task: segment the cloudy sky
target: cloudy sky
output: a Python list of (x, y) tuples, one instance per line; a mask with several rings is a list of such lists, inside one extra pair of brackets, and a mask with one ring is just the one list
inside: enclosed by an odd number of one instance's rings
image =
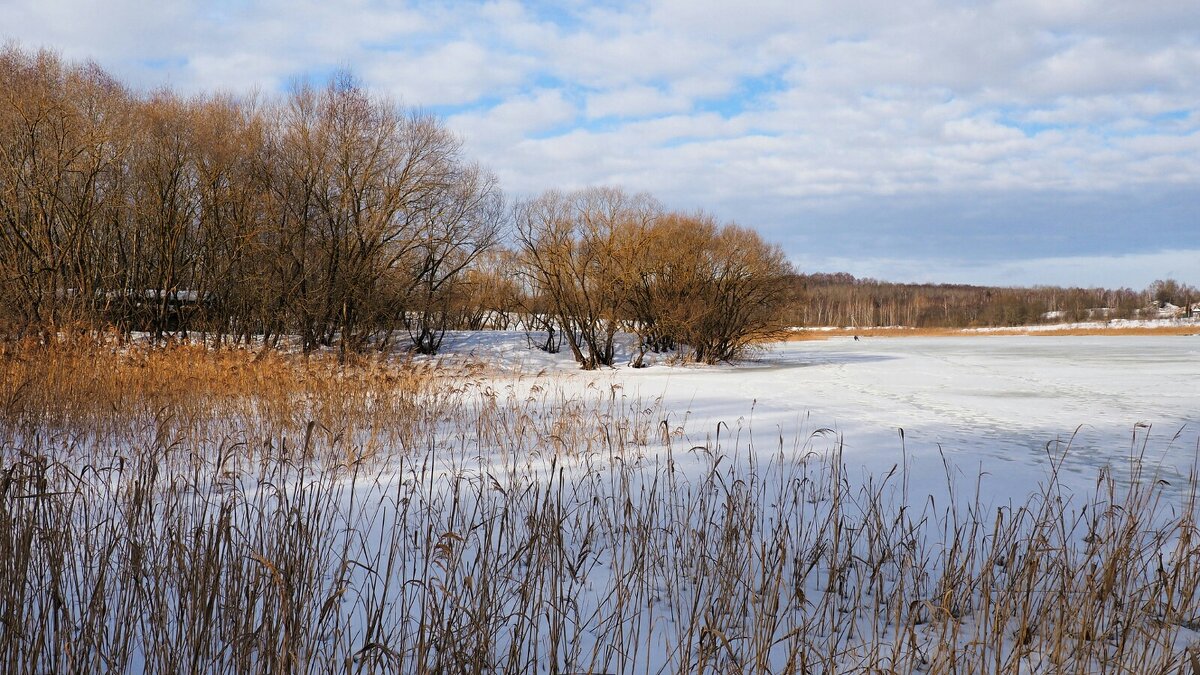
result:
[(842, 0), (838, 2), (690, 0), (647, 2), (323, 2), (318, 0), (174, 1), (1, 0), (0, 35), (27, 48), (52, 47), (71, 59), (91, 58), (139, 89), (168, 85), (178, 90), (284, 91), (296, 77), (319, 78), (347, 66), (374, 90), (437, 113), (461, 135), (469, 152), (498, 174), (510, 196), (603, 183), (652, 193), (672, 207), (708, 211), (755, 227), (784, 248), (804, 271), (842, 271), (892, 280), (1142, 287), (1166, 275), (1200, 284), (1200, 3), (1195, 0)]

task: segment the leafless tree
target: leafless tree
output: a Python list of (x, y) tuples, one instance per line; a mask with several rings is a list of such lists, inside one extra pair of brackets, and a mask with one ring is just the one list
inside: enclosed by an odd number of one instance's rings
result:
[(697, 289), (694, 298), (699, 304), (689, 317), (684, 340), (692, 349), (695, 360), (709, 364), (738, 358), (757, 344), (781, 338), (784, 333), (782, 314), (790, 299), (790, 279), (794, 270), (779, 246), (766, 243), (754, 230), (734, 225), (727, 225), (720, 228), (709, 245), (698, 258)]
[(294, 307), (307, 350), (339, 339), (342, 352), (361, 349), (376, 331), (390, 332), (398, 324), (409, 325), (409, 302), (419, 302), (428, 319), (413, 335), (419, 349), (436, 349), (434, 335), (439, 335), (436, 305), (475, 256), (496, 240), (499, 191), (493, 178), (483, 170), (465, 164), (460, 157), (460, 143), (436, 119), (421, 113), (404, 113), (389, 101), (370, 97), (351, 77), (338, 76), (321, 92), (305, 85), (295, 89), (282, 115), (276, 152), (280, 160), (273, 194), (280, 206), (276, 242), (287, 264), (278, 269), (280, 307)]
[(108, 271), (102, 265), (103, 257), (96, 247), (95, 230), (120, 202), (116, 189), (126, 144), (120, 136), (127, 118), (128, 94), (94, 64), (70, 65), (51, 52), (26, 53), (10, 45), (0, 52), (0, 299), (5, 315), (16, 320), (18, 333), (32, 327), (47, 337), (59, 326), (83, 318)]
[(467, 291), (466, 271), (483, 254), (496, 245), (505, 216), (503, 199), (494, 176), (475, 165), (466, 165), (452, 172), (450, 182), (441, 189), (430, 191), (414, 219), (419, 226), (415, 234), (410, 267), (410, 290), (406, 298), (404, 318), (415, 351), (426, 354), (436, 353), (455, 309), (463, 300)]
[[(667, 213), (653, 198), (610, 187), (548, 193), (507, 210), (494, 174), (464, 159), (460, 141), (435, 118), (372, 95), (347, 73), (334, 76), (324, 88), (300, 83), (282, 100), (212, 95), (182, 98), (165, 89), (134, 97), (95, 65), (64, 63), (55, 53), (0, 50), (0, 317), (9, 322), (7, 334), (37, 331), (46, 340), (70, 323), (149, 331), (158, 338), (197, 329), (219, 340), (260, 335), (268, 344), (289, 333), (299, 334), (305, 351), (336, 344), (344, 355), (372, 344), (386, 346), (391, 335), (403, 329), (416, 352), (435, 353), (449, 327), (505, 326), (518, 303), (527, 306), (526, 321), (547, 330), (546, 349), (563, 340), (584, 369), (613, 364), (617, 331), (628, 330), (638, 337), (637, 366), (646, 352), (687, 346), (702, 361), (731, 358), (773, 330), (783, 255), (747, 230), (717, 225), (708, 215)], [(497, 250), (510, 215), (516, 226), (516, 251)]]
[(585, 370), (613, 364), (615, 336), (625, 312), (625, 283), (631, 273), (629, 268), (637, 258), (642, 234), (661, 209), (648, 195), (630, 195), (616, 188), (589, 188), (571, 193), (552, 191), (517, 205), (514, 218), (524, 268), (536, 292), (546, 299), (548, 307), (575, 359)]

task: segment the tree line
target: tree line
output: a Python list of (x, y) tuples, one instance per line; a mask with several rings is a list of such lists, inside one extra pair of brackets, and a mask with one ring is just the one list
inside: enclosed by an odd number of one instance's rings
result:
[(67, 330), (145, 332), (157, 339), (195, 334), (214, 343), (253, 341), (271, 346), (294, 336), (304, 351), (335, 347), (342, 354), (403, 344), (420, 353), (436, 353), (447, 329), (525, 328), (544, 350), (566, 349), (586, 369), (614, 363), (618, 333), (634, 335), (633, 365), (642, 365), (647, 353), (677, 350), (703, 363), (735, 358), (758, 342), (780, 336), (785, 326), (995, 326), (1140, 316), (1151, 303), (1190, 307), (1200, 296), (1193, 287), (1168, 279), (1146, 289), (1012, 288), (888, 283), (841, 274), (796, 274), (780, 249), (745, 227), (717, 222), (710, 214), (671, 211), (650, 196), (608, 187), (549, 192), (509, 204), (492, 172), (467, 158), (458, 139), (436, 118), (372, 94), (348, 74), (337, 74), (322, 86), (299, 83), (283, 96), (178, 95), (167, 89), (135, 94), (95, 64), (66, 62), (51, 51), (0, 50), (0, 335), (49, 340)]
[(465, 156), (460, 142), (438, 119), (374, 95), (348, 74), (338, 74), (322, 87), (299, 82), (284, 97), (180, 96), (166, 89), (137, 95), (94, 64), (68, 63), (54, 53), (7, 47), (0, 52), (0, 328), (6, 336), (52, 338), (65, 330), (146, 331), (157, 339), (192, 333), (212, 342), (256, 340), (274, 346), (285, 336), (297, 336), (304, 351), (333, 346), (344, 354), (406, 341), (416, 352), (435, 353), (448, 328), (542, 327), (547, 350), (565, 343), (584, 368), (612, 363), (616, 331), (636, 334), (639, 352), (686, 347), (690, 357), (707, 362), (730, 358), (779, 329), (792, 271), (781, 251), (743, 227), (717, 224), (709, 215), (670, 212), (647, 196), (597, 187), (507, 203), (493, 174)]
[(1200, 300), (1200, 292), (1188, 285), (1171, 279), (1157, 281), (1145, 290), (1051, 287), (1013, 288), (942, 284), (904, 284), (857, 278), (845, 273), (832, 274), (798, 274), (792, 280), (794, 299), (786, 314), (787, 321), (794, 326), (848, 326), (871, 327), (894, 326), (949, 328), (1029, 325), (1050, 322), (1074, 322), (1116, 319), (1153, 318), (1157, 309), (1170, 304), (1179, 307), (1182, 315), (1191, 316), (1191, 306)]

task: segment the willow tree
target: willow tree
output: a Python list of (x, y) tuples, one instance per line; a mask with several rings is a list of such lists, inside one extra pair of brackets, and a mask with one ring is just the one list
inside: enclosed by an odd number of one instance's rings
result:
[(454, 166), (447, 174), (449, 180), (439, 189), (430, 191), (424, 203), (413, 209), (414, 239), (407, 268), (409, 288), (404, 300), (405, 325), (415, 352), (436, 354), (454, 314), (466, 300), (469, 290), (467, 272), (478, 259), (498, 243), (504, 218), (504, 201), (494, 175), (476, 165)]
[(617, 286), (623, 296), (627, 326), (638, 339), (633, 365), (640, 366), (646, 351), (685, 350), (692, 359), (708, 364), (737, 358), (756, 345), (783, 336), (783, 313), (790, 301), (792, 268), (780, 248), (764, 241), (755, 231), (732, 224), (719, 225), (714, 217), (705, 213), (662, 213), (640, 231), (635, 256), (626, 263), (623, 282)]
[(22, 331), (33, 328), (47, 336), (64, 323), (91, 318), (94, 302), (113, 274), (103, 233), (109, 231), (125, 201), (121, 190), (128, 139), (124, 129), (130, 117), (130, 97), (122, 87), (93, 64), (67, 64), (51, 51), (27, 53), (11, 46), (0, 51), (0, 306), (0, 311)]
[(784, 334), (782, 315), (790, 300), (790, 279), (795, 272), (780, 247), (764, 241), (758, 233), (745, 227), (730, 224), (720, 227), (695, 258), (695, 287), (691, 296), (692, 309), (683, 328), (683, 339), (689, 346), (696, 361), (711, 363), (736, 359), (760, 343), (781, 338)]
[(627, 312), (628, 285), (632, 267), (640, 257), (642, 235), (662, 208), (648, 195), (631, 195), (617, 188), (589, 188), (569, 193), (553, 191), (516, 205), (514, 217), (523, 268), (533, 290), (543, 298), (574, 358), (585, 370), (613, 364), (615, 356), (614, 338)]
[[(496, 241), (500, 221), (499, 192), (493, 176), (463, 160), (460, 141), (435, 118), (419, 112), (403, 110), (387, 99), (372, 96), (349, 76), (337, 76), (323, 90), (304, 85), (296, 87), (279, 116), (277, 138), (273, 143), (274, 197), (278, 211), (274, 238), (282, 263), (276, 270), (280, 308), (290, 308), (300, 326), (306, 351), (339, 338), (342, 351), (362, 349), (373, 335), (412, 325), (410, 309), (427, 317), (436, 312), (445, 292), (474, 258)], [(435, 350), (440, 320), (420, 321), (414, 340), (420, 350)]]

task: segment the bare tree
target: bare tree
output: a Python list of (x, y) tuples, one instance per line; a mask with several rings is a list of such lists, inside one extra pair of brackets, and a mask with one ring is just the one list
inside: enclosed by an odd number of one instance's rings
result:
[(627, 326), (638, 338), (638, 348), (631, 363), (636, 367), (643, 365), (644, 354), (688, 347), (694, 360), (709, 363), (737, 358), (755, 344), (781, 336), (782, 314), (789, 301), (791, 268), (779, 247), (767, 244), (753, 231), (732, 225), (718, 226), (714, 218), (704, 213), (664, 213), (643, 228), (639, 237), (629, 236), (628, 241), (639, 241), (631, 258), (624, 258), (622, 283), (616, 286), (625, 302)]
[(692, 349), (695, 360), (706, 363), (730, 360), (739, 357), (757, 344), (780, 338), (784, 333), (782, 314), (790, 299), (790, 278), (795, 273), (779, 246), (767, 243), (753, 230), (734, 225), (727, 225), (719, 229), (711, 243), (697, 259), (697, 291), (693, 297), (694, 309), (688, 318), (689, 323), (684, 330), (685, 341)]
[(617, 331), (628, 330), (638, 337), (635, 366), (647, 351), (688, 346), (701, 361), (731, 358), (772, 332), (780, 272), (787, 267), (781, 253), (744, 229), (718, 226), (708, 215), (667, 214), (653, 198), (610, 187), (548, 193), (514, 206), (518, 250), (495, 252), (508, 215), (495, 175), (463, 158), (460, 141), (435, 119), (368, 94), (350, 75), (338, 74), (323, 88), (298, 84), (284, 101), (270, 102), (226, 96), (179, 97), (165, 90), (134, 98), (95, 65), (67, 65), (51, 52), (27, 53), (11, 46), (0, 52), (0, 314), (17, 333), (35, 329), (47, 340), (69, 322), (114, 323), (124, 331), (147, 329), (157, 337), (198, 328), (216, 337), (261, 335), (268, 344), (287, 333), (298, 333), (305, 351), (337, 344), (343, 353), (386, 344), (402, 328), (417, 352), (435, 353), (449, 327), (506, 326), (516, 304), (525, 302), (527, 321), (547, 330), (546, 349), (563, 340), (584, 369), (613, 364)]
[(124, 278), (120, 291), (136, 314), (135, 318), (160, 339), (167, 331), (186, 330), (186, 319), (178, 313), (180, 291), (190, 291), (196, 280), (196, 266), (199, 254), (199, 195), (191, 127), (193, 106), (169, 92), (163, 91), (155, 94), (139, 106), (131, 164), (131, 209), (127, 227), (121, 234)]
[(452, 181), (442, 189), (431, 191), (414, 219), (419, 226), (412, 251), (410, 268), (411, 282), (404, 313), (406, 327), (415, 350), (420, 353), (433, 354), (438, 350), (456, 304), (461, 303), (466, 290), (466, 270), (498, 241), (504, 217), (503, 199), (494, 176), (474, 164), (455, 170)]
[(636, 256), (625, 264), (622, 288), (625, 296), (627, 326), (638, 339), (632, 363), (633, 367), (642, 367), (646, 351), (663, 352), (678, 349), (688, 338), (688, 330), (695, 322), (695, 313), (704, 309), (704, 305), (696, 297), (702, 287), (701, 269), (698, 263), (715, 236), (716, 226), (712, 218), (703, 214), (663, 213), (640, 235)]
[(12, 46), (0, 51), (0, 300), (7, 316), (15, 318), (21, 330), (34, 327), (48, 337), (58, 325), (89, 317), (94, 298), (106, 274), (96, 238), (98, 221), (120, 201), (115, 190), (125, 145), (119, 136), (127, 115), (128, 97), (123, 89), (93, 64), (65, 65), (54, 52), (42, 51), (29, 55)]
[(263, 262), (269, 265), (270, 291), (274, 298), (264, 332), (267, 337), (281, 334), (288, 325), (299, 331), (303, 348), (306, 352), (316, 348), (326, 333), (317, 320), (321, 312), (318, 299), (321, 295), (316, 271), (319, 267), (318, 224), (321, 195), (327, 190), (332, 170), (327, 126), (321, 117), (318, 92), (309, 85), (297, 85), (284, 104), (276, 109), (270, 122), (266, 147), (267, 165), (271, 167), (269, 213), (272, 225), (264, 242), (273, 255), (265, 256)]
[(517, 204), (514, 217), (524, 268), (537, 293), (546, 299), (548, 307), (575, 359), (585, 370), (613, 364), (615, 335), (625, 312), (625, 292), (623, 286), (631, 273), (628, 269), (637, 256), (641, 234), (661, 209), (648, 195), (630, 195), (616, 188), (589, 188), (572, 193), (548, 192), (538, 198)]
[(271, 276), (265, 263), (272, 204), (269, 200), (271, 169), (263, 160), (267, 139), (266, 121), (257, 102), (226, 96), (217, 96), (195, 101), (191, 129), (195, 168), (199, 248), (196, 270), (190, 292), (200, 301), (197, 306), (218, 342), (228, 335), (248, 337), (250, 332), (265, 332), (263, 316), (269, 309)]
[(522, 292), (515, 271), (517, 265), (516, 254), (507, 248), (497, 246), (477, 257), (474, 264), (466, 270), (461, 283), (463, 292), (458, 307), (459, 316), (456, 325), (465, 330), (506, 330), (514, 325), (517, 313), (520, 309)]

